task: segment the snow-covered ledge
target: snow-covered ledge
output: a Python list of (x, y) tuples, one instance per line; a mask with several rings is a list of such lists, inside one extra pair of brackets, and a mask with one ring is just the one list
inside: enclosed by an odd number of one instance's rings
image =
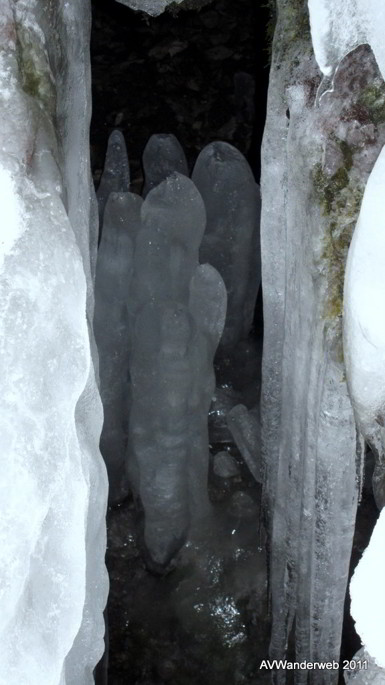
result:
[(95, 381), (87, 320), (92, 316), (92, 273), (96, 238), (90, 176), (88, 130), (90, 115), (90, 93), (89, 46), (90, 8), (88, 0), (0, 0), (0, 367), (1, 385), (0, 432), (2, 443), (0, 542), (0, 682), (10, 685), (87, 685), (93, 683), (93, 669), (103, 653), (103, 614), (108, 586), (104, 563), (107, 484), (105, 470), (98, 447), (102, 421), (102, 409)]

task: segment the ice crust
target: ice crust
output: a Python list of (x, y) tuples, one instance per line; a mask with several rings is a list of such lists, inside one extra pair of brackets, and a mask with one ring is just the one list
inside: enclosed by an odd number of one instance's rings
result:
[(235, 148), (227, 143), (218, 141), (210, 144), (204, 148), (197, 158), (192, 175), (192, 179), (201, 194), (204, 201), (207, 214), (207, 225), (200, 249), (200, 260), (211, 264), (219, 271), (226, 285), (228, 296), (226, 323), (220, 345), (224, 348), (232, 348), (243, 338), (247, 337), (251, 328), (261, 275), (259, 230), (260, 200), (259, 188), (255, 181), (251, 170), (244, 156)]
[(189, 175), (187, 161), (183, 150), (177, 138), (172, 134), (153, 134), (147, 143), (143, 153), (143, 166), (145, 181), (142, 195), (145, 198), (149, 191), (164, 180), (173, 172), (178, 172), (187, 176)]
[[(0, 300), (1, 430), (4, 466), (0, 480), (2, 511), (0, 522), (1, 553), (0, 682), (9, 685), (91, 685), (93, 670), (103, 651), (103, 613), (108, 588), (104, 562), (107, 479), (98, 448), (103, 411), (95, 382), (86, 312), (93, 312), (91, 250), (96, 247), (95, 225), (90, 226), (91, 194), (87, 127), (89, 120), (90, 87), (88, 53), (90, 10), (88, 2), (32, 2), (0, 0), (0, 119), (0, 206), (2, 234), (0, 244)], [(83, 84), (73, 92), (72, 82)]]

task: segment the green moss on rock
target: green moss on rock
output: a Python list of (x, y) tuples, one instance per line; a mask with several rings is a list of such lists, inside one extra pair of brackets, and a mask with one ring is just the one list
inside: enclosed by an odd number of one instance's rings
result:
[(312, 173), (313, 186), (316, 198), (322, 209), (322, 214), (329, 219), (322, 246), (320, 270), (325, 273), (327, 280), (327, 296), (324, 309), (324, 318), (334, 326), (336, 331), (337, 355), (338, 361), (343, 362), (342, 335), (343, 295), (345, 268), (348, 250), (359, 213), (364, 189), (353, 180), (350, 172), (352, 168), (354, 150), (345, 141), (335, 139), (342, 153), (343, 163), (331, 177), (327, 176), (323, 170), (321, 163), (316, 164)]
[(53, 114), (55, 110), (55, 93), (48, 62), (42, 46), (33, 33), (27, 28), (20, 24), (16, 24), (17, 38), (17, 53), (22, 85), (24, 91), (30, 96), (39, 100), (41, 104), (49, 113)]
[(385, 84), (382, 82), (378, 83), (371, 83), (363, 90), (358, 100), (358, 105), (364, 107), (373, 123), (377, 125), (385, 122)]

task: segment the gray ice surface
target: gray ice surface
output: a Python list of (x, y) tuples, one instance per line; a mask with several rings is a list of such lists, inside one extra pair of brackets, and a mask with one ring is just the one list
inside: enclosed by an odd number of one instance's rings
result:
[(106, 463), (109, 477), (109, 499), (111, 503), (121, 500), (127, 492), (127, 486), (125, 474), (125, 456), (127, 445), (129, 386), (129, 329), (128, 304), (133, 267), (134, 242), (140, 226), (140, 214), (142, 199), (137, 195), (130, 193), (113, 193), (109, 195), (105, 210), (102, 236), (99, 248), (96, 268), (94, 329), (99, 356), (100, 389), (104, 412), (104, 421), (100, 445), (102, 454)]
[(222, 348), (232, 348), (243, 338), (249, 334), (253, 320), (255, 304), (260, 283), (261, 272), (259, 231), (260, 201), (259, 187), (255, 182), (252, 172), (244, 156), (235, 148), (227, 143), (218, 141), (207, 145), (198, 156), (191, 178), (201, 194), (204, 201), (207, 214), (207, 224), (200, 251), (200, 261), (210, 263), (219, 271), (226, 285), (228, 296), (228, 302), (225, 328), (221, 342)]
[(142, 195), (145, 198), (149, 191), (159, 184), (174, 172), (178, 172), (187, 176), (189, 175), (187, 161), (182, 147), (176, 137), (172, 134), (155, 134), (151, 136), (146, 145), (143, 154), (143, 168), (145, 181)]

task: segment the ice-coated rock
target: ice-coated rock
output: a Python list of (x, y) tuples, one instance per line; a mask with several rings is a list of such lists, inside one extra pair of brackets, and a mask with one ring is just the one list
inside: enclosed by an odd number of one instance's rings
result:
[(92, 266), (97, 232), (90, 226), (91, 196), (88, 139), (90, 92), (88, 49), (90, 22), (89, 2), (36, 2), (0, 0), (0, 117), (0, 221), (2, 233), (0, 245), (0, 306), (1, 426), (3, 467), (0, 478), (2, 513), (0, 519), (1, 557), (0, 682), (9, 685), (91, 685), (93, 669), (103, 653), (103, 609), (106, 601), (107, 581), (104, 563), (107, 480), (98, 445), (102, 421), (102, 411), (91, 358), (89, 321), (93, 313)]
[(130, 181), (130, 172), (126, 146), (124, 136), (120, 130), (114, 129), (110, 135), (108, 141), (104, 167), (97, 192), (99, 215), (100, 232), (102, 232), (104, 212), (108, 198), (111, 192), (120, 193), (124, 193), (129, 191)]
[(145, 197), (151, 189), (158, 185), (174, 172), (188, 176), (188, 167), (186, 158), (183, 149), (176, 137), (172, 134), (155, 134), (150, 137), (143, 152), (143, 168), (145, 181), (143, 191), (143, 197)]
[(240, 152), (230, 144), (218, 141), (210, 144), (204, 148), (198, 157), (191, 178), (201, 194), (205, 204), (207, 215), (207, 224), (200, 251), (200, 261), (210, 263), (218, 270), (225, 282), (228, 294), (228, 301), (226, 323), (220, 346), (230, 348), (249, 334), (253, 319), (255, 303), (260, 283), (260, 268), (259, 225), (260, 202), (259, 189), (254, 180), (252, 172), (246, 160)]
[(109, 481), (109, 501), (113, 503), (123, 499), (128, 490), (125, 475), (125, 463), (128, 429), (129, 375), (129, 328), (128, 305), (133, 267), (133, 256), (135, 240), (140, 227), (140, 215), (142, 200), (139, 196), (131, 193), (113, 193), (109, 195), (104, 214), (103, 231), (98, 253), (95, 284), (95, 303), (94, 328), (99, 357), (100, 392), (104, 410), (104, 420), (100, 446), (102, 454), (107, 466)]
[[(342, 298), (346, 255), (369, 171), (383, 145), (384, 125), (376, 115), (376, 104), (383, 85), (371, 50), (364, 45), (345, 57), (334, 76), (334, 92), (326, 93), (314, 107), (321, 76), (312, 53), (306, 8), (282, 0), (278, 5), (278, 21), (274, 40), (266, 124), (262, 149), (262, 202), (261, 232), (264, 311), (264, 339), (261, 410), (263, 459), (266, 472), (264, 495), (270, 523), (270, 582), (273, 623), (270, 654), (280, 659), (285, 654), (291, 629), (297, 660), (338, 661), (343, 612), (360, 477), (355, 422), (345, 380), (342, 346)], [(358, 128), (372, 124), (377, 119), (373, 136), (352, 145)], [(313, 683), (335, 683), (339, 674), (313, 672)], [(376, 84), (376, 98), (368, 99), (367, 84)], [(306, 683), (307, 673), (296, 675), (296, 684)], [(285, 673), (277, 672), (277, 683), (285, 683)]]
[(191, 524), (195, 525), (209, 510), (207, 487), (208, 465), (208, 412), (215, 385), (213, 358), (223, 328), (226, 308), (226, 290), (222, 279), (212, 266), (198, 264), (198, 251), (205, 224), (205, 213), (202, 200), (194, 185), (187, 177), (174, 173), (148, 194), (141, 211), (142, 224), (137, 237), (134, 259), (134, 275), (130, 308), (131, 343), (130, 366), (131, 388), (131, 408), (129, 422), (128, 470), (130, 481), (144, 508), (144, 540), (151, 559), (157, 568), (166, 566), (185, 541)]

